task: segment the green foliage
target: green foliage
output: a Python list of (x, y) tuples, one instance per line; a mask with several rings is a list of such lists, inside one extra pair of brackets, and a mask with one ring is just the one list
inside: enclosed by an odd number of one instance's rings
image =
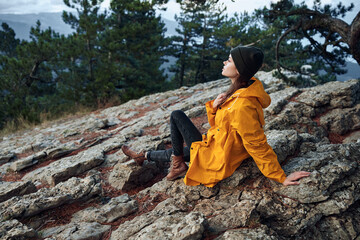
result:
[(145, 95), (146, 94), (163, 90), (165, 78), (160, 68), (161, 64), (164, 62), (165, 49), (170, 41), (164, 37), (165, 27), (160, 17), (156, 17), (155, 8), (156, 5), (164, 3), (164, 1), (143, 1), (137, 0), (133, 1), (127, 0), (112, 0), (111, 5), (112, 14), (109, 19), (110, 23), (110, 29), (105, 33), (103, 46), (104, 51), (109, 52), (108, 61), (116, 63), (116, 70), (113, 77), (118, 80), (115, 86), (121, 91), (122, 99), (127, 100)]
[[(308, 86), (329, 81), (336, 80), (335, 74), (345, 73), (344, 69), (345, 59), (350, 53), (349, 47), (342, 43), (340, 35), (326, 26), (312, 27), (312, 19), (326, 17), (344, 17), (346, 13), (352, 9), (354, 5), (346, 7), (340, 3), (334, 7), (327, 5), (322, 6), (320, 0), (315, 0), (313, 8), (309, 9), (304, 3), (295, 4), (293, 0), (284, 0), (271, 4), (270, 8), (264, 7), (256, 10), (250, 15), (246, 12), (234, 16), (230, 18), (222, 13), (217, 6), (217, 0), (200, 1), (178, 1), (181, 5), (182, 13), (176, 19), (181, 27), (177, 31), (179, 35), (173, 38), (171, 53), (178, 60), (171, 70), (175, 72), (174, 81), (180, 85), (189, 85), (219, 78), (222, 60), (227, 58), (230, 48), (239, 45), (251, 45), (261, 48), (265, 55), (264, 63), (261, 69), (267, 71), (277, 68), (293, 72), (298, 77), (288, 78), (282, 74), (276, 75), (283, 78), (290, 84), (301, 86)], [(312, 65), (304, 71), (303, 65)]]
[(0, 45), (0, 55), (5, 55), (11, 57), (17, 56), (16, 55), (16, 47), (19, 45), (20, 41), (20, 40), (15, 38), (15, 34), (14, 30), (9, 27), (4, 21), (1, 25), (3, 30), (0, 31), (0, 40), (1, 38)]
[(61, 87), (63, 96), (71, 101), (77, 101), (81, 104), (93, 107), (97, 107), (98, 103), (103, 103), (107, 101), (113, 93), (111, 90), (109, 93), (109, 84), (111, 87), (112, 80), (108, 74), (99, 74), (107, 64), (103, 60), (103, 53), (101, 50), (101, 38), (105, 31), (107, 22), (106, 21), (107, 13), (99, 13), (101, 1), (93, 0), (92, 1), (86, 0), (78, 1), (80, 0), (65, 0), (64, 2), (67, 6), (77, 10), (77, 15), (63, 11), (63, 18), (64, 22), (70, 25), (77, 32), (67, 38), (66, 47), (63, 52), (63, 58), (67, 60), (65, 66), (64, 70), (59, 73), (61, 77), (65, 82)]
[(169, 85), (164, 83), (165, 78), (159, 69), (164, 60), (165, 49), (169, 42), (164, 36), (164, 24), (155, 13), (155, 6), (166, 3), (166, 1), (132, 1), (124, 0), (112, 1), (112, 13), (100, 12), (100, 1), (92, 0), (63, 0), (67, 6), (76, 10), (77, 14), (63, 12), (63, 20), (74, 29), (75, 33), (65, 37), (56, 33), (50, 28), (42, 31), (40, 21), (31, 29), (29, 42), (16, 40), (14, 31), (5, 24), (2, 25), (3, 29), (0, 33), (1, 40), (0, 57), (0, 129), (6, 122), (17, 124), (24, 121), (35, 123), (40, 122), (44, 114), (50, 118), (60, 115), (65, 112), (70, 112), (82, 106), (89, 107), (93, 109), (110, 104), (117, 104), (123, 101), (166, 89)]
[[(4, 22), (0, 31), (0, 128), (7, 124), (15, 126), (24, 122), (37, 123), (47, 118), (53, 118), (81, 108), (92, 109), (119, 103), (148, 94), (184, 85), (188, 85), (215, 80), (221, 78), (221, 68), (232, 47), (239, 45), (252, 45), (260, 48), (266, 53), (262, 70), (270, 70), (279, 67), (302, 74), (292, 78), (285, 78), (290, 84), (307, 86), (336, 79), (334, 73), (345, 73), (341, 68), (350, 52), (349, 47), (341, 43), (339, 34), (324, 27), (311, 28), (301, 25), (319, 16), (343, 17), (353, 6), (344, 7), (341, 3), (334, 7), (327, 5), (322, 6), (320, 0), (315, 0), (313, 8), (309, 9), (304, 3), (295, 4), (293, 0), (281, 0), (266, 7), (255, 10), (251, 15), (246, 12), (230, 17), (223, 13), (227, 9), (216, 0), (177, 1), (181, 7), (181, 14), (175, 17), (179, 25), (176, 36), (167, 39), (164, 34), (166, 29), (160, 16), (156, 16), (156, 9), (160, 9), (167, 0), (112, 0), (110, 11), (100, 12), (100, 5), (103, 0), (64, 0), (64, 4), (75, 10), (76, 14), (69, 12), (63, 12), (63, 20), (75, 30), (73, 34), (66, 36), (58, 34), (50, 28), (43, 30), (39, 21), (30, 30), (30, 41), (21, 41), (15, 37), (14, 31)], [(176, 63), (170, 68), (175, 74), (171, 82), (167, 81), (160, 67), (168, 56), (176, 57)], [(303, 70), (302, 65), (311, 65), (311, 69)], [(276, 60), (276, 48), (278, 44), (278, 63)], [(331, 49), (327, 47), (335, 43)], [(318, 39), (325, 39), (322, 43)]]
[(48, 96), (52, 96), (55, 92), (54, 81), (51, 70), (51, 65), (56, 57), (57, 40), (60, 36), (50, 29), (44, 31), (40, 30), (40, 21), (36, 26), (31, 28), (30, 34), (31, 42), (24, 41), (17, 45), (15, 54), (4, 55), (0, 56), (0, 96), (2, 101), (0, 106), (3, 114), (0, 117), (1, 126), (7, 121), (22, 118), (31, 122), (39, 122), (39, 111), (47, 111), (46, 101), (42, 101)]
[(204, 2), (184, 1), (178, 1), (181, 5), (181, 15), (174, 18), (178, 21), (180, 28), (175, 29), (179, 35), (172, 37), (172, 44), (170, 48), (170, 54), (178, 59), (175, 66), (171, 70), (176, 73), (173, 81), (180, 85), (186, 84), (187, 85), (210, 81), (221, 77), (221, 66), (224, 53), (224, 47), (216, 38), (216, 34), (217, 30), (221, 25), (225, 18), (224, 12), (226, 8), (222, 5), (218, 5), (218, 0), (213, 0)]
[[(311, 27), (316, 25), (316, 17), (322, 18), (329, 17), (335, 18), (339, 16), (344, 17), (346, 13), (353, 8), (353, 3), (348, 7), (343, 6), (340, 2), (335, 8), (327, 4), (322, 6), (320, 0), (315, 0), (312, 10), (308, 8), (305, 3), (295, 4), (293, 0), (284, 0), (271, 4), (270, 9), (264, 8), (261, 12), (263, 21), (267, 29), (275, 29), (278, 40), (280, 37), (279, 54), (279, 67), (297, 73), (302, 74), (295, 80), (288, 79), (283, 76), (290, 84), (306, 86), (314, 84), (313, 80), (317, 83), (321, 83), (336, 80), (335, 74), (342, 74), (346, 72), (342, 69), (345, 65), (345, 60), (349, 55), (349, 47), (341, 45), (339, 41), (340, 37), (338, 33), (331, 31), (329, 27)], [(302, 68), (304, 64), (313, 66), (305, 72)]]

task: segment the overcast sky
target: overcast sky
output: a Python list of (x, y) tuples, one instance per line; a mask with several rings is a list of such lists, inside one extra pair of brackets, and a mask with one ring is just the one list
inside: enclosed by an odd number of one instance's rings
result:
[[(15, 14), (35, 13), (44, 12), (61, 12), (64, 10), (71, 10), (66, 7), (62, 0), (0, 0), (0, 14), (10, 13)], [(219, 0), (227, 6), (227, 11), (230, 15), (236, 12), (241, 12), (246, 11), (251, 12), (255, 9), (270, 5), (270, 0), (236, 0), (233, 2), (230, 0)], [(175, 0), (170, 0), (168, 4), (166, 4), (167, 10), (166, 12), (161, 12), (162, 16), (168, 19), (173, 20), (174, 13), (179, 13), (180, 9), (179, 5), (177, 4)], [(344, 20), (348, 23), (355, 17), (356, 13), (360, 11), (360, 4), (355, 3), (359, 1), (351, 0), (341, 0), (341, 2), (347, 6), (352, 2), (356, 4), (354, 9)], [(330, 4), (334, 5), (334, 6), (340, 2), (340, 0), (322, 0), (322, 4)], [(110, 0), (105, 0), (102, 4), (103, 9), (109, 7)], [(313, 0), (304, 0), (308, 6), (312, 6)], [(302, 0), (294, 0), (298, 3)]]

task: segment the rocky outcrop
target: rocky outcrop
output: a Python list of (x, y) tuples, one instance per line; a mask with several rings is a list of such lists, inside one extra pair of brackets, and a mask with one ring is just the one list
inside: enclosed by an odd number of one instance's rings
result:
[(89, 239), (94, 240), (99, 240), (103, 239), (104, 234), (112, 227), (108, 225), (102, 225), (98, 223), (94, 222), (90, 223), (84, 222), (79, 223), (73, 223), (54, 228), (47, 229), (42, 232), (42, 236), (47, 238), (44, 239), (51, 240), (65, 240), (70, 239), (85, 240)]
[(110, 185), (117, 189), (124, 190), (129, 190), (135, 187), (145, 184), (155, 177), (155, 175), (159, 173), (159, 169), (154, 162), (146, 162), (142, 167), (138, 166), (133, 160), (128, 162), (116, 164), (114, 168), (109, 177), (109, 181)]
[(118, 197), (112, 198), (108, 203), (104, 205), (100, 208), (92, 207), (86, 209), (78, 212), (73, 215), (73, 222), (92, 222), (109, 223), (113, 222), (119, 218), (126, 216), (137, 211), (138, 209), (138, 205), (136, 200), (132, 200), (128, 195), (129, 194), (125, 194)]
[(101, 188), (98, 177), (94, 176), (90, 176), (84, 179), (72, 178), (65, 182), (63, 182), (50, 189), (46, 188), (43, 188), (36, 192), (22, 196), (16, 196), (4, 202), (0, 203), (0, 219), (7, 219), (22, 218), (32, 216), (44, 211), (66, 204), (81, 200), (85, 200), (97, 195), (101, 192)]
[(202, 214), (197, 212), (185, 213), (180, 210), (175, 204), (174, 199), (167, 199), (156, 207), (152, 212), (135, 218), (131, 221), (127, 222), (119, 226), (117, 230), (113, 232), (110, 239), (114, 240), (129, 239), (201, 239), (203, 233), (205, 229), (206, 221)]
[(14, 196), (20, 196), (31, 193), (36, 192), (37, 190), (35, 186), (32, 182), (28, 181), (26, 182), (21, 181), (17, 182), (0, 182), (0, 202), (6, 201), (7, 200)]
[(21, 223), (17, 220), (13, 219), (15, 220), (4, 221), (0, 222), (0, 238), (6, 240), (10, 240), (15, 239), (24, 240), (39, 237), (34, 229), (32, 229)]
[(276, 232), (275, 232), (264, 225), (260, 225), (262, 226), (251, 229), (247, 228), (241, 229), (228, 230), (215, 240), (232, 240), (242, 239), (263, 240), (275, 240), (279, 239), (277, 236)]
[(73, 176), (75, 176), (93, 168), (101, 164), (104, 160), (104, 154), (101, 150), (92, 148), (79, 154), (74, 156), (64, 158), (58, 161), (53, 162), (47, 166), (39, 168), (29, 173), (23, 177), (24, 180), (28, 180), (34, 182), (44, 182), (53, 186), (60, 182), (65, 180)]
[(285, 187), (264, 177), (251, 158), (245, 160), (232, 176), (220, 182), (213, 188), (198, 186), (192, 187), (184, 185), (182, 178), (172, 182), (164, 179), (169, 163), (145, 162), (143, 166), (138, 166), (119, 151), (122, 144), (129, 144), (137, 150), (148, 149), (157, 150), (171, 147), (169, 121), (170, 114), (173, 110), (182, 109), (203, 133), (209, 128), (204, 103), (227, 90), (230, 81), (225, 79), (147, 96), (113, 107), (91, 113), (87, 116), (52, 122), (45, 127), (40, 126), (29, 131), (5, 136), (0, 143), (0, 216), (2, 220), (0, 227), (0, 237), (6, 239), (26, 239), (30, 238), (59, 239), (268, 239), (357, 239), (360, 235), (360, 107), (360, 81), (332, 82), (309, 88), (290, 87), (270, 73), (260, 72), (258, 75), (272, 99), (271, 105), (264, 110), (266, 122), (264, 129), (269, 143), (274, 150), (286, 174), (299, 170), (311, 171), (310, 177), (301, 179), (299, 185)]

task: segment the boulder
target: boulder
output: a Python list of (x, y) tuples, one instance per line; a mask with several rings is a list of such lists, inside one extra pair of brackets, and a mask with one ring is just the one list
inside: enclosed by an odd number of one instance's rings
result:
[(320, 117), (320, 125), (322, 126), (329, 132), (342, 135), (348, 132), (360, 129), (360, 104), (357, 104), (357, 105), (351, 108), (335, 109), (328, 112)]
[(31, 193), (36, 192), (37, 190), (34, 184), (30, 181), (24, 182), (25, 181), (21, 181), (17, 182), (0, 182), (0, 202), (3, 202), (9, 199), (14, 196), (20, 196)]
[[(180, 208), (176, 206), (176, 200), (172, 198), (169, 198), (158, 204), (151, 212), (140, 215), (129, 221), (125, 222), (119, 226), (117, 230), (113, 231), (111, 235), (111, 240), (126, 240), (130, 238), (138, 233), (143, 229), (149, 226), (158, 220), (159, 218), (177, 214), (181, 212)], [(166, 223), (165, 226), (169, 226)]]
[(307, 105), (318, 108), (318, 107), (327, 106), (331, 109), (336, 108), (343, 108), (352, 107), (359, 99), (360, 81), (354, 79), (345, 82), (335, 81), (330, 82), (310, 88), (306, 89), (303, 93), (296, 97), (296, 100)]
[(22, 196), (16, 196), (4, 202), (0, 203), (0, 219), (6, 219), (21, 218), (33, 216), (43, 211), (76, 201), (85, 200), (101, 193), (100, 179), (95, 176), (90, 176), (83, 179), (76, 178), (74, 177), (65, 182), (60, 183), (52, 188), (43, 188), (34, 193)]
[(202, 236), (205, 229), (206, 219), (200, 213), (196, 212), (190, 212), (189, 214), (185, 214), (177, 213), (179, 214), (165, 216), (158, 219), (155, 222), (141, 230), (141, 231), (128, 239), (141, 239), (145, 240), (150, 239), (187, 239), (202, 239)]
[(343, 140), (343, 143), (353, 143), (360, 142), (360, 129), (359, 131), (355, 131), (348, 136)]
[(174, 199), (168, 199), (161, 203), (152, 211), (146, 214), (142, 215), (120, 225), (116, 231), (113, 231), (110, 239), (114, 240), (129, 239), (201, 239), (204, 231), (205, 230), (206, 220), (203, 215), (197, 212), (191, 212), (187, 214), (179, 211), (179, 208), (175, 207)]
[(33, 238), (37, 238), (38, 236), (37, 232), (33, 229), (28, 227), (17, 220), (13, 219), (15, 220), (4, 221), (0, 221), (0, 239), (9, 240), (15, 239), (18, 240), (25, 240)]
[[(360, 182), (360, 179), (355, 178), (360, 174), (360, 170), (357, 158), (360, 159), (360, 144), (332, 145), (321, 145), (317, 147), (316, 151), (311, 151), (300, 157), (292, 158), (288, 162), (283, 168), (286, 174), (290, 174), (291, 172), (303, 170), (312, 172), (310, 177), (302, 179), (299, 186), (292, 187), (288, 187), (274, 183), (274, 190), (278, 193), (297, 200), (303, 203), (313, 203), (322, 202), (326, 200), (332, 195), (334, 191), (344, 190), (344, 188), (356, 188)], [(355, 191), (353, 194), (355, 201), (360, 195)]]
[(271, 100), (271, 104), (265, 109), (265, 113), (268, 113), (274, 115), (280, 113), (284, 105), (285, 106), (287, 104), (289, 99), (290, 99), (297, 94), (300, 93), (300, 90), (296, 88), (292, 87), (288, 87), (290, 88), (285, 88), (284, 90), (278, 91), (270, 94)]
[(266, 132), (268, 143), (273, 149), (276, 154), (277, 154), (278, 160), (281, 164), (287, 157), (294, 155), (296, 151), (297, 151), (299, 147), (301, 142), (301, 138), (297, 132), (298, 131), (292, 130), (285, 130), (281, 131), (275, 130), (270, 131)]
[(133, 159), (129, 161), (124, 163), (120, 163), (116, 164), (114, 168), (109, 177), (109, 182), (111, 185), (113, 187), (120, 190), (128, 190), (135, 187), (148, 183), (152, 179), (159, 173), (159, 169), (157, 167), (155, 162), (145, 162), (143, 166), (138, 166)]
[(130, 198), (127, 193), (118, 197), (113, 198), (106, 204), (100, 207), (91, 207), (78, 212), (73, 215), (73, 222), (77, 222), (82, 221), (90, 222), (109, 223), (114, 221), (121, 217), (128, 215), (137, 211), (138, 207), (137, 201)]
[(81, 222), (77, 223), (72, 223), (65, 225), (48, 229), (42, 230), (42, 237), (51, 237), (48, 239), (65, 240), (71, 239), (74, 240), (101, 240), (106, 232), (110, 230), (111, 226), (109, 225), (102, 225), (98, 223), (94, 222), (89, 223), (87, 222)]
[(244, 160), (241, 164), (231, 176), (219, 182), (218, 184), (220, 188), (236, 188), (237, 186), (241, 186), (241, 184), (246, 178), (250, 177), (254, 178), (258, 176), (261, 176), (261, 172), (252, 158), (249, 158)]
[(10, 160), (15, 158), (17, 156), (13, 153), (8, 153), (6, 154), (1, 154), (0, 157), (0, 164), (6, 163), (6, 162), (10, 161)]
[(10, 165), (10, 168), (14, 171), (19, 171), (36, 164), (43, 159), (45, 159), (47, 155), (46, 152), (41, 152), (32, 156), (27, 157), (23, 159), (20, 159), (14, 162)]
[(237, 203), (229, 208), (228, 209), (214, 212), (214, 216), (208, 219), (209, 225), (209, 229), (211, 232), (218, 233), (222, 232), (226, 230), (240, 227), (244, 227), (248, 225), (250, 221), (256, 218), (256, 202), (251, 200), (244, 200)]
[(44, 167), (39, 168), (27, 174), (23, 177), (23, 180), (35, 182), (37, 181), (46, 183), (54, 186), (54, 185), (71, 177), (80, 174), (97, 166), (104, 161), (104, 154), (99, 148), (93, 147), (76, 155), (64, 158), (60, 160), (53, 162), (48, 165)]
[(277, 240), (279, 239), (276, 233), (271, 229), (270, 229), (265, 225), (261, 225), (260, 227), (239, 229), (227, 230), (224, 234), (214, 239), (217, 240), (235, 240), (242, 239), (261, 240)]

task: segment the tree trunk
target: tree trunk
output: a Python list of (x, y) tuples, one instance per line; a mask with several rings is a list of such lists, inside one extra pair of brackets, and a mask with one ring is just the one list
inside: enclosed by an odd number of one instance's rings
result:
[(350, 29), (350, 38), (348, 43), (350, 47), (351, 53), (354, 58), (358, 63), (360, 66), (360, 10), (352, 22)]
[[(338, 33), (341, 37), (341, 41), (349, 46), (350, 53), (360, 66), (360, 12), (358, 12), (356, 16), (350, 25), (340, 19), (334, 18), (328, 15), (323, 14), (319, 12), (307, 9), (300, 9), (302, 10), (297, 10), (287, 13), (286, 16), (296, 15), (305, 16), (311, 16), (311, 19), (303, 18), (301, 24), (298, 23), (297, 25), (290, 28), (279, 38), (278, 43), (280, 43), (289, 32), (294, 31), (301, 29), (305, 31), (310, 30), (321, 28), (327, 29), (332, 32)], [(278, 48), (276, 51), (278, 55)], [(279, 62), (277, 58), (278, 66)]]

